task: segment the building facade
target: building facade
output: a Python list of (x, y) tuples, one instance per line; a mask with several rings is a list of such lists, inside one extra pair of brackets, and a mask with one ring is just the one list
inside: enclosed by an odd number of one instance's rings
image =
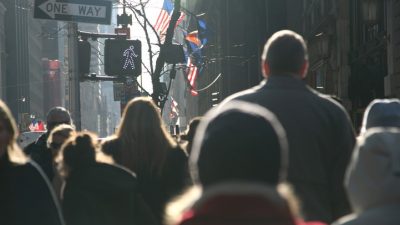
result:
[(302, 0), (302, 28), (301, 33), (308, 41), (310, 65), (307, 81), (309, 85), (326, 94), (337, 96), (351, 115), (356, 130), (360, 127), (362, 118), (365, 108), (372, 100), (377, 98), (400, 97), (400, 59), (399, 55), (400, 37), (400, 0), (355, 0), (351, 1), (343, 0), (336, 1), (332, 0)]
[[(306, 81), (310, 86), (325, 94), (336, 96), (349, 112), (357, 129), (360, 124), (360, 120), (365, 108), (371, 100), (376, 98), (393, 97), (400, 97), (400, 0), (309, 0), (261, 1), (234, 1), (198, 1), (191, 3), (191, 10), (196, 13), (205, 13), (206, 20), (214, 26), (214, 41), (211, 47), (206, 50), (206, 56), (214, 65), (209, 64), (209, 68), (222, 72), (223, 78), (218, 90), (222, 94), (221, 98), (254, 85), (262, 79), (259, 60), (262, 51), (263, 45), (270, 35), (278, 30), (287, 29), (293, 30), (303, 35), (308, 44), (310, 66)], [(212, 107), (212, 93), (217, 92), (211, 88), (209, 93), (199, 96), (199, 115)], [(199, 77), (199, 83), (208, 83), (212, 79), (211, 72)]]
[(0, 0), (0, 88), (0, 99), (4, 100), (5, 96), (5, 88), (4, 90), (5, 84), (5, 78), (6, 70), (5, 72), (6, 58), (5, 39), (5, 15), (6, 9), (3, 3)]
[(386, 10), (387, 30), (387, 34), (385, 38), (387, 42), (387, 62), (388, 66), (387, 71), (388, 76), (385, 77), (385, 96), (391, 96), (395, 97), (400, 98), (400, 0), (386, 0)]
[(42, 62), (41, 59), (43, 54), (42, 49), (42, 28), (40, 20), (33, 19), (33, 1), (27, 0), (16, 0), (14, 1), (1, 1), (6, 9), (4, 18), (5, 50), (5, 67), (3, 76), (4, 86), (4, 94), (3, 98), (10, 108), (14, 115), (21, 130), (26, 130), (30, 122), (30, 118), (36, 117), (43, 118), (45, 115), (43, 104), (43, 88), (44, 90)]
[[(269, 16), (268, 12), (274, 12), (268, 8), (268, 1), (244, 1), (236, 0), (207, 1), (191, 1), (187, 8), (195, 14), (203, 14), (202, 18), (207, 22), (210, 35), (208, 43), (203, 49), (203, 54), (205, 62), (204, 68), (198, 79), (198, 86), (205, 87), (212, 83), (214, 84), (198, 95), (198, 115), (202, 115), (211, 108), (216, 105), (224, 98), (234, 93), (255, 85), (262, 80), (260, 61), (259, 57), (262, 51), (262, 47), (266, 39), (268, 32), (272, 32), (273, 28), (267, 26)], [(274, 7), (282, 7), (278, 1), (274, 1)], [(220, 78), (214, 83), (213, 82), (220, 74)], [(276, 27), (280, 27), (279, 23)]]

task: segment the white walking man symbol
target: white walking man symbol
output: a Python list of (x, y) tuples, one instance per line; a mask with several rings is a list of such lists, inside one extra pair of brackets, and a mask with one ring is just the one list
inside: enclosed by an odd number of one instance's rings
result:
[(123, 69), (127, 69), (130, 64), (132, 70), (134, 70), (135, 69), (134, 58), (136, 58), (139, 56), (135, 53), (134, 49), (134, 46), (131, 45), (129, 48), (124, 51), (123, 55), (125, 58), (125, 62), (123, 68)]

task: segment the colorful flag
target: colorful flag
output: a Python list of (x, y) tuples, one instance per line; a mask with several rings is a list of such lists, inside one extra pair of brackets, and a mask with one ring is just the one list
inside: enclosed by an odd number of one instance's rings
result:
[(198, 31), (194, 31), (186, 35), (185, 39), (191, 43), (195, 44), (198, 47), (200, 47), (202, 44), (199, 38), (198, 37)]
[(191, 95), (196, 96), (199, 94), (195, 89), (196, 85), (196, 79), (201, 73), (203, 69), (203, 62), (202, 49), (208, 41), (209, 32), (207, 28), (207, 25), (205, 21), (196, 17), (196, 21), (197, 27), (196, 25), (197, 30), (187, 33), (187, 31), (184, 31), (184, 35), (186, 44), (186, 52), (185, 52), (187, 60), (186, 66), (187, 68), (186, 72), (188, 81), (189, 81)]
[(187, 76), (191, 89), (190, 91), (192, 96), (197, 96), (198, 92), (194, 90), (196, 85), (196, 83), (195, 82), (202, 68), (202, 57), (201, 50), (203, 46), (198, 36), (198, 31), (194, 31), (186, 35), (185, 39), (187, 44)]
[(197, 96), (198, 94), (198, 92), (194, 89), (196, 85), (195, 83), (198, 73), (198, 68), (194, 63), (193, 65), (191, 57), (188, 57), (187, 64), (187, 76), (190, 86), (191, 90), (190, 91), (192, 96)]
[(202, 19), (197, 19), (198, 31), (198, 38), (203, 46), (208, 42), (208, 37), (210, 36), (209, 31), (207, 28), (206, 22)]
[(171, 97), (171, 106), (170, 119), (173, 119), (179, 116), (178, 103), (173, 99), (175, 98)]
[(45, 131), (45, 127), (43, 121), (37, 120), (33, 120), (29, 126), (30, 127), (28, 127), (30, 131), (34, 132), (35, 131)]
[[(174, 9), (174, 5), (171, 0), (164, 0), (163, 6), (158, 17), (154, 26), (155, 29), (160, 37), (162, 44), (165, 40), (166, 34), (171, 18)], [(176, 24), (176, 26), (181, 23), (185, 16), (186, 15), (182, 12), (181, 12)]]

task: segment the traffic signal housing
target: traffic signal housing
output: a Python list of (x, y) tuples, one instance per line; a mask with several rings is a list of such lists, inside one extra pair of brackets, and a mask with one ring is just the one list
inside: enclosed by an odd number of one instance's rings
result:
[(78, 61), (78, 71), (80, 76), (86, 75), (90, 73), (90, 67), (91, 51), (91, 47), (90, 43), (86, 40), (78, 40), (78, 57), (77, 55)]
[(162, 53), (165, 59), (165, 62), (171, 64), (185, 63), (185, 57), (183, 47), (183, 45), (169, 44), (168, 45), (164, 45), (160, 48), (162, 48)]
[(136, 77), (141, 75), (142, 62), (141, 55), (141, 42), (138, 40), (112, 39), (108, 39), (105, 41), (104, 58), (104, 64), (105, 73), (110, 76), (131, 76)]

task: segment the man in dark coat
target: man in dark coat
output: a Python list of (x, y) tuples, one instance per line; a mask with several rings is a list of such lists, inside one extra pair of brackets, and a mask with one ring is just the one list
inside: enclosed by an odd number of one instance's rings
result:
[(355, 140), (355, 135), (348, 116), (343, 107), (329, 97), (321, 94), (307, 86), (303, 81), (308, 69), (308, 58), (306, 44), (301, 36), (291, 31), (285, 30), (274, 34), (266, 43), (262, 57), (262, 68), (265, 79), (260, 85), (231, 96), (220, 105), (233, 100), (242, 100), (259, 104), (267, 108), (275, 114), (286, 130), (289, 143), (289, 162), (288, 181), (292, 183), (296, 193), (300, 199), (305, 219), (323, 221), (329, 223), (350, 212), (350, 208), (343, 184), (345, 170), (349, 161)]
[(65, 108), (61, 107), (54, 107), (48, 112), (47, 119), (47, 132), (39, 137), (36, 141), (28, 145), (23, 151), (32, 158), (42, 169), (48, 177), (50, 181), (53, 179), (54, 175), (53, 167), (52, 156), (51, 150), (47, 146), (47, 140), (50, 133), (57, 125), (63, 124), (67, 124), (72, 125), (72, 122), (70, 114)]

